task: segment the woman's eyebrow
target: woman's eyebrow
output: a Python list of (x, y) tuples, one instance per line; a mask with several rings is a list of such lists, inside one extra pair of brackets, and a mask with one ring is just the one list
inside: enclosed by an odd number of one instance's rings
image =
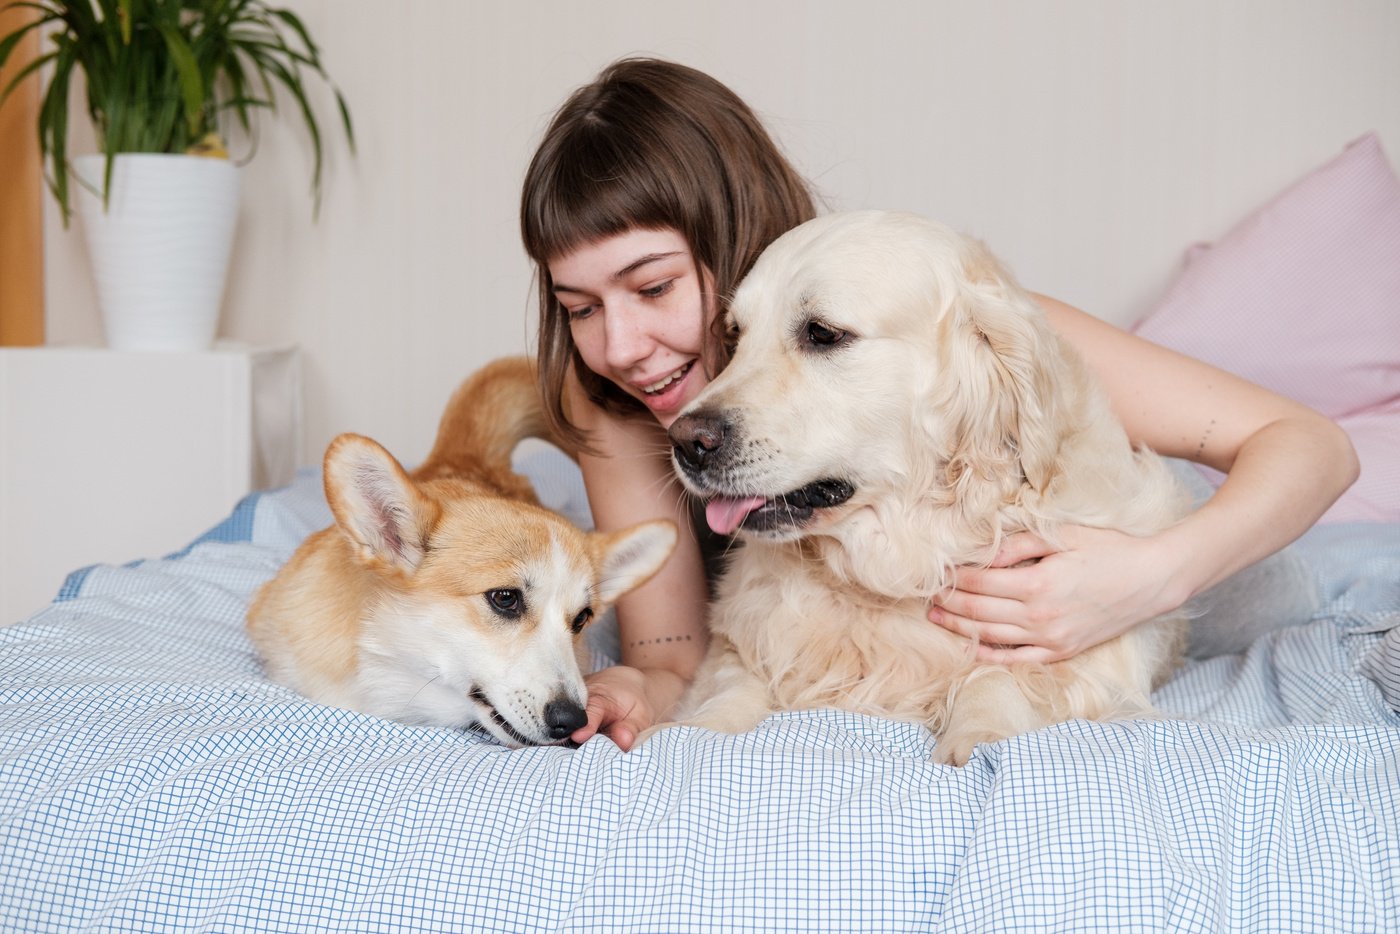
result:
[[(645, 265), (660, 260), (680, 255), (682, 251), (671, 251), (646, 254), (636, 259), (610, 276), (610, 281), (616, 282)], [(561, 283), (555, 282), (553, 286), (553, 292), (573, 292), (583, 294), (586, 290)]]

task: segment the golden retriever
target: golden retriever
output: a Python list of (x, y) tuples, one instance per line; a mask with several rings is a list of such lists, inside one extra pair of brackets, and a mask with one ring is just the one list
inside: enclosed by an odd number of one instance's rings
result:
[(688, 490), (706, 500), (709, 525), (741, 538), (713, 605), (711, 650), (681, 708), (683, 722), (723, 731), (745, 732), (774, 710), (831, 707), (924, 723), (936, 734), (938, 760), (962, 765), (976, 746), (1067, 719), (1149, 715), (1151, 690), (1178, 662), (1185, 636), (1185, 616), (1154, 619), (1064, 662), (1004, 666), (977, 662), (973, 643), (927, 621), (929, 600), (946, 589), (955, 566), (989, 564), (1004, 536), (1026, 529), (1053, 543), (1062, 524), (1079, 524), (1146, 536), (1183, 516), (1189, 500), (1159, 456), (1133, 447), (1086, 367), (1047, 324), (1039, 308), (980, 243), (914, 215), (868, 211), (822, 216), (787, 233), (766, 250), (734, 296), (728, 321), (738, 340), (734, 359), (670, 427), (674, 466)]

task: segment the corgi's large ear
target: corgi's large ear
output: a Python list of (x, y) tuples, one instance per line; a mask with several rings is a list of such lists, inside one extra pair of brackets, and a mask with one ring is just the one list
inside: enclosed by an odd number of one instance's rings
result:
[(439, 510), (436, 503), (420, 494), (398, 462), (378, 443), (361, 435), (343, 434), (331, 441), (324, 458), (324, 482), (327, 499), (340, 529), (367, 563), (379, 562), (409, 573), (417, 568), (425, 553), (428, 537), (438, 518)]
[(944, 315), (940, 345), (946, 377), (938, 388), (945, 397), (935, 408), (954, 417), (952, 432), (956, 440), (952, 467), (992, 476), (1004, 475), (1005, 468), (1017, 469), (1031, 487), (1043, 491), (1054, 476), (1062, 431), (1062, 413), (1053, 375), (1062, 355), (1058, 341), (1033, 299), (1019, 287), (981, 243), (968, 240), (948, 314)]
[(616, 533), (595, 533), (593, 537), (594, 547), (600, 551), (601, 567), (597, 596), (603, 605), (610, 605), (623, 595), (642, 585), (658, 571), (672, 552), (677, 542), (677, 528), (670, 520), (655, 520), (642, 523)]

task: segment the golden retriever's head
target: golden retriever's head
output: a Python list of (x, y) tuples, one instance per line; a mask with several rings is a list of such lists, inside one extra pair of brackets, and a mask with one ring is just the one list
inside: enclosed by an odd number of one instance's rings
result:
[[(1059, 345), (1034, 303), (1008, 276), (980, 243), (914, 215), (869, 211), (822, 216), (791, 231), (769, 246), (735, 295), (729, 315), (739, 340), (732, 362), (670, 427), (675, 468), (690, 491), (709, 500), (707, 516), (715, 531), (781, 541), (832, 528), (864, 508), (891, 512), (934, 504), (985, 525), (993, 523), (1000, 504), (1050, 484), (1062, 428), (1051, 374), (1063, 365)], [(997, 532), (987, 527), (979, 537), (988, 542)]]

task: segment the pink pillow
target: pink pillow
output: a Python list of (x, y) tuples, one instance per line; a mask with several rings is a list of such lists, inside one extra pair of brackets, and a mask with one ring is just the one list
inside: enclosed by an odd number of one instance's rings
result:
[(1374, 133), (1349, 144), (1341, 154), (1302, 178), (1238, 224), (1214, 245), (1197, 245), (1188, 250), (1184, 269), (1162, 299), (1131, 329), (1140, 336), (1218, 366), (1309, 405), (1336, 419), (1350, 434), (1361, 459), (1362, 477), (1324, 517), (1323, 521), (1400, 521), (1400, 185)]

